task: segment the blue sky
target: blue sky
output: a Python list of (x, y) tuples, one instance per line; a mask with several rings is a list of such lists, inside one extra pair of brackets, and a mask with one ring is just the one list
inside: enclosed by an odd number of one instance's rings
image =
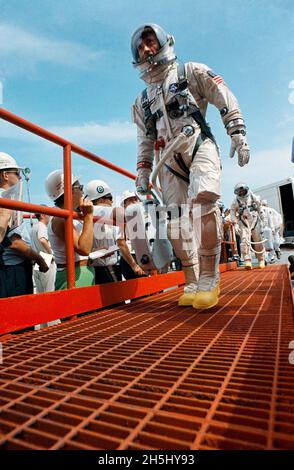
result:
[[(3, 88), (3, 107), (20, 116), (56, 133), (135, 173), (136, 153), (136, 131), (130, 120), (130, 108), (137, 94), (145, 87), (131, 63), (130, 36), (136, 27), (147, 22), (157, 22), (176, 37), (176, 54), (181, 60), (205, 63), (223, 77), (238, 99), (247, 125), (249, 145), (252, 153), (250, 164), (244, 169), (239, 168), (236, 160), (228, 158), (230, 140), (224, 130), (218, 111), (211, 105), (207, 116), (221, 149), (223, 169), (222, 180), (222, 198), (226, 205), (231, 204), (234, 183), (244, 179), (253, 188), (291, 176), (294, 168), (290, 161), (291, 143), (294, 132), (294, 5), (292, 0), (187, 0), (183, 3), (176, 0), (163, 1), (157, 0), (114, 0), (110, 2), (102, 0), (0, 0), (0, 78)], [(14, 155), (18, 162), (32, 169), (31, 189), (33, 202), (48, 203), (43, 186), (47, 173), (62, 166), (62, 151), (55, 146), (1, 121), (0, 126), (1, 150)], [(83, 183), (94, 178), (106, 179), (116, 194), (132, 186), (132, 181), (75, 155), (73, 161), (74, 172), (80, 176)]]

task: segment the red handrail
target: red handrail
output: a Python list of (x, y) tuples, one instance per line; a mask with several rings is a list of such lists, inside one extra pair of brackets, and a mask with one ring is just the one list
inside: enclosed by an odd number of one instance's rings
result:
[(72, 152), (76, 153), (84, 157), (97, 163), (121, 174), (127, 177), (135, 180), (136, 176), (130, 172), (119, 167), (86, 150), (67, 140), (44, 129), (39, 126), (28, 121), (8, 111), (3, 108), (0, 108), (0, 117), (5, 120), (15, 125), (28, 131), (45, 139), (63, 147), (70, 145)]
[[(64, 147), (63, 154), (64, 180), (64, 204), (65, 208), (69, 211), (69, 214), (65, 221), (65, 229), (66, 251), (66, 259), (74, 260), (74, 251), (73, 228), (73, 221), (72, 200), (72, 178), (71, 151), (71, 147), (69, 144)], [(67, 265), (67, 287), (71, 288), (75, 287), (75, 267), (73, 262)]]
[(65, 235), (67, 263), (67, 287), (71, 288), (75, 286), (74, 247), (73, 240), (73, 218), (78, 218), (77, 213), (72, 210), (72, 193), (71, 188), (72, 184), (71, 179), (71, 153), (74, 152), (86, 158), (123, 175), (134, 180), (137, 179), (135, 175), (115, 165), (63, 138), (50, 132), (45, 129), (22, 118), (0, 107), (0, 118), (1, 118), (15, 125), (56, 144), (63, 147), (64, 192), (65, 209), (57, 209), (44, 206), (1, 198), (0, 199), (0, 207), (18, 210), (27, 211), (31, 213), (36, 212), (61, 217), (65, 219)]
[[(0, 207), (18, 210), (22, 211), (26, 211), (33, 213), (40, 213), (58, 217), (67, 218), (69, 214), (69, 210), (56, 208), (52, 207), (47, 207), (47, 206), (30, 203), (3, 198), (0, 198)], [(73, 212), (74, 217), (75, 219), (79, 218), (77, 213)]]
[(226, 250), (226, 245), (231, 245), (232, 247), (232, 253), (233, 257), (237, 255), (238, 254), (237, 250), (235, 233), (234, 228), (232, 223), (227, 223), (225, 224), (229, 225), (228, 230), (230, 231), (231, 239), (233, 241), (227, 241), (223, 239), (221, 243), (223, 248), (222, 251), (224, 258), (225, 263), (229, 262), (228, 261), (228, 258)]

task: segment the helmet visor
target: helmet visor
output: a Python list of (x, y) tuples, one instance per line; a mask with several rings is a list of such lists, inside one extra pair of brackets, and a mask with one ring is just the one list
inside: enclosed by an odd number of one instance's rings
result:
[(239, 197), (246, 197), (248, 194), (248, 187), (244, 186), (239, 186), (241, 187), (237, 188), (236, 193)]

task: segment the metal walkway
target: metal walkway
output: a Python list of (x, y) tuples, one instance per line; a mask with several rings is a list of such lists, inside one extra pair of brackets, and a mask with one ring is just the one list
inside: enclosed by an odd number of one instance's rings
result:
[(218, 307), (206, 312), (177, 307), (176, 302), (180, 290), (174, 290), (94, 313), (56, 327), (17, 336), (3, 345), (3, 364), (0, 368), (0, 449), (216, 449), (294, 449), (294, 365), (289, 364), (289, 343), (294, 340), (293, 307), (290, 285), (286, 266), (276, 266), (261, 270), (228, 272), (222, 275), (222, 294)]

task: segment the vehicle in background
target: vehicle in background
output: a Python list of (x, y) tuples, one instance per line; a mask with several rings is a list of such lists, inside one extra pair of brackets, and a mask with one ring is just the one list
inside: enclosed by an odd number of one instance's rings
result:
[(283, 221), (283, 231), (282, 235), (284, 239), (284, 244), (294, 244), (294, 177), (289, 177), (289, 178), (264, 186), (253, 189), (253, 192), (261, 197), (261, 199), (266, 199), (268, 202), (268, 206), (273, 208), (282, 215)]

